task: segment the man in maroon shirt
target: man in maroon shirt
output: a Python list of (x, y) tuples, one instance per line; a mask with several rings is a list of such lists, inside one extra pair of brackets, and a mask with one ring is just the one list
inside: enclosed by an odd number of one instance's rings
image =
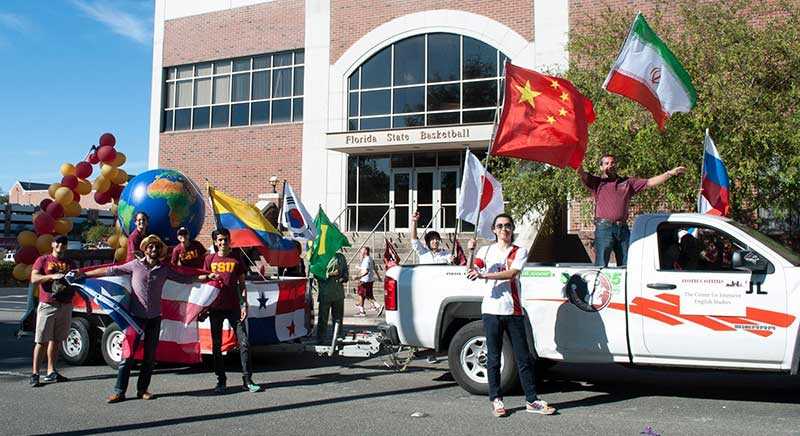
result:
[(198, 269), (203, 267), (206, 250), (202, 244), (195, 240), (190, 239), (188, 230), (182, 226), (177, 232), (177, 237), (179, 244), (172, 249), (171, 262), (173, 265), (189, 267)]
[(216, 248), (216, 252), (208, 255), (205, 260), (204, 269), (218, 275), (218, 280), (220, 284), (220, 292), (214, 303), (210, 306), (209, 315), (212, 343), (214, 370), (218, 380), (213, 392), (220, 394), (224, 393), (226, 388), (226, 375), (221, 350), (223, 321), (227, 319), (231, 328), (235, 330), (238, 341), (242, 370), (243, 386), (245, 390), (256, 392), (260, 391), (260, 386), (252, 381), (251, 360), (249, 352), (249, 341), (245, 327), (247, 312), (246, 290), (244, 286), (244, 276), (246, 269), (240, 260), (232, 255), (230, 244), (230, 232), (224, 228), (220, 228), (212, 232), (212, 239)]
[(137, 212), (134, 219), (135, 229), (129, 234), (128, 241), (126, 262), (129, 262), (137, 258), (143, 257), (143, 253), (140, 250), (141, 243), (148, 234), (149, 216), (144, 212)]
[(71, 320), (73, 290), (67, 287), (57, 294), (53, 294), (53, 282), (63, 279), (65, 273), (74, 268), (74, 264), (65, 258), (68, 241), (67, 236), (58, 236), (53, 240), (51, 253), (37, 258), (33, 265), (31, 276), (31, 284), (39, 286), (39, 303), (36, 316), (35, 341), (33, 352), (32, 374), (29, 383), (33, 387), (40, 387), (39, 370), (43, 347), (47, 344), (46, 351), (48, 373), (44, 378), (44, 382), (61, 382), (69, 380), (57, 372), (55, 367), (58, 346), (61, 341), (65, 340), (69, 331)]
[(681, 166), (676, 167), (662, 174), (646, 179), (630, 177), (620, 177), (617, 173), (617, 162), (615, 156), (606, 153), (600, 160), (600, 167), (601, 173), (599, 177), (585, 172), (582, 167), (577, 170), (582, 182), (591, 193), (595, 201), (595, 265), (604, 267), (608, 265), (611, 252), (614, 251), (617, 266), (624, 266), (626, 262), (630, 233), (627, 223), (629, 212), (629, 205), (631, 197), (645, 189), (660, 185), (672, 177), (682, 175), (685, 171), (685, 167)]

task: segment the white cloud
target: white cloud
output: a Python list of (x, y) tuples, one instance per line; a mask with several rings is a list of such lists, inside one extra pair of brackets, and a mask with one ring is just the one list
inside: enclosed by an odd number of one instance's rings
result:
[(17, 32), (22, 33), (27, 33), (33, 30), (32, 24), (25, 18), (19, 15), (11, 13), (0, 13), (0, 27)]
[(72, 3), (85, 14), (89, 17), (107, 26), (113, 32), (142, 44), (149, 44), (152, 38), (151, 27), (148, 19), (143, 17), (139, 17), (114, 7), (106, 2), (97, 1), (90, 3), (83, 0), (73, 0)]

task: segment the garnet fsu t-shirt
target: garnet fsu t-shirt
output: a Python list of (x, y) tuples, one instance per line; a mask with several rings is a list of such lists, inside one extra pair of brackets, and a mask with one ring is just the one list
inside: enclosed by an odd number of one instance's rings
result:
[(197, 241), (191, 241), (188, 248), (184, 248), (183, 244), (179, 244), (173, 248), (171, 259), (171, 264), (193, 268), (199, 268), (203, 267), (206, 250), (204, 246)]
[[(45, 275), (60, 273), (64, 274), (74, 268), (74, 264), (66, 259), (59, 259), (51, 254), (38, 257), (33, 265), (33, 270), (40, 274)], [(60, 302), (53, 298), (52, 289), (52, 280), (39, 284), (39, 301), (43, 303), (51, 304)], [(63, 302), (70, 302), (75, 291), (71, 289), (64, 294)]]
[(207, 255), (205, 260), (204, 269), (211, 272), (219, 275), (218, 281), (221, 287), (218, 297), (210, 307), (213, 310), (237, 310), (240, 308), (238, 282), (241, 275), (245, 273), (244, 267), (240, 260), (230, 255), (226, 256), (222, 256), (217, 253)]

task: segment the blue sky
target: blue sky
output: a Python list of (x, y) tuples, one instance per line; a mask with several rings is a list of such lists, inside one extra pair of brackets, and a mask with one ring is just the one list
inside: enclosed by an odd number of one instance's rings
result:
[(146, 170), (152, 54), (153, 0), (3, 0), (0, 4), (0, 125), (0, 189), (6, 193), (16, 180), (50, 183), (60, 181), (60, 165), (64, 162), (77, 163), (104, 131), (112, 132), (117, 138), (117, 148), (128, 156), (123, 168), (131, 175)]

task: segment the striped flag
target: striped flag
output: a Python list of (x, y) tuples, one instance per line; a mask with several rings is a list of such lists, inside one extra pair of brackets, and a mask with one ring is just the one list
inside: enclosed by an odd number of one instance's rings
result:
[(701, 193), (698, 199), (698, 213), (726, 216), (730, 215), (730, 202), (729, 193), (730, 185), (727, 170), (707, 129), (704, 141), (704, 155), (701, 173)]
[(85, 297), (107, 313), (122, 330), (130, 329), (139, 334), (143, 333), (140, 327), (129, 313), (130, 298), (129, 294), (130, 286), (130, 276), (115, 276), (93, 279), (86, 279), (81, 282), (73, 281), (73, 274), (68, 274), (66, 278), (69, 284), (77, 289), (81, 295), (76, 294), (73, 298), (73, 307), (78, 308), (92, 307), (82, 298)]
[(660, 129), (663, 130), (667, 118), (677, 112), (689, 112), (696, 102), (697, 96), (689, 75), (671, 51), (649, 26), (642, 14), (638, 13), (620, 53), (605, 81), (603, 88), (610, 92), (619, 94), (639, 103), (651, 112)]

